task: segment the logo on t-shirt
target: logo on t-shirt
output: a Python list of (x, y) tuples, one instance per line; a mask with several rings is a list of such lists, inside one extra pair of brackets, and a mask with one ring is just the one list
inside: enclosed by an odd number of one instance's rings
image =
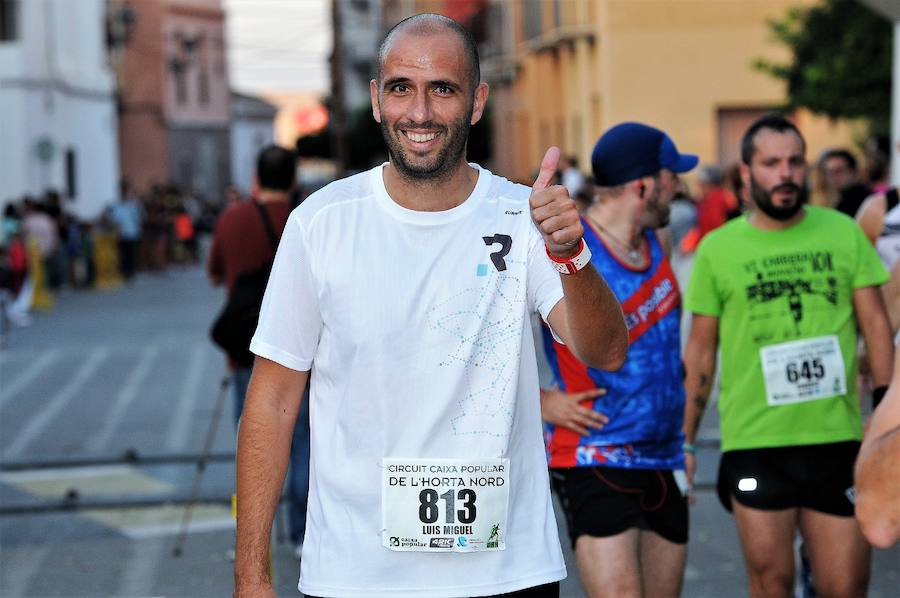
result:
[(482, 238), (486, 246), (491, 246), (498, 243), (501, 246), (499, 250), (492, 252), (490, 255), (491, 260), (498, 272), (506, 271), (507, 267), (504, 257), (510, 252), (512, 244), (512, 239), (509, 235), (501, 234), (495, 234), (492, 236), (486, 236)]
[(769, 304), (786, 305), (795, 324), (803, 322), (805, 309), (804, 297), (818, 296), (832, 305), (837, 305), (838, 295), (838, 285), (831, 252), (823, 251), (817, 252), (812, 251), (772, 256), (751, 260), (744, 264), (745, 271), (754, 276), (754, 280), (746, 287), (746, 297), (752, 308)]

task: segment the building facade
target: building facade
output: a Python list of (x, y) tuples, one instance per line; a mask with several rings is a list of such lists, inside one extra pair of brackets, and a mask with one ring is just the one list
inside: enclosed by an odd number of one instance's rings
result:
[(39, 195), (51, 188), (63, 196), (65, 210), (83, 219), (95, 219), (118, 195), (119, 165), (118, 161), (114, 78), (105, 47), (106, 2), (102, 0), (46, 0), (39, 2), (20, 0), (3, 0), (0, 4), (0, 145), (0, 203), (19, 200), (24, 195)]
[(123, 178), (140, 194), (155, 185), (173, 183), (186, 190), (193, 190), (215, 201), (220, 198), (231, 180), (230, 123), (230, 101), (225, 50), (224, 21), (225, 15), (219, 0), (147, 0), (138, 3), (130, 2), (134, 12), (133, 30), (117, 64), (120, 98), (119, 138)]
[(257, 155), (262, 148), (274, 142), (274, 121), (278, 108), (261, 99), (232, 92), (231, 99), (232, 118), (231, 123), (231, 180), (244, 196), (250, 193), (255, 172), (255, 166)]
[[(755, 0), (751, 2), (714, 0), (489, 0), (483, 10), (468, 15), (469, 27), (480, 41), (483, 79), (491, 85), (490, 109), (493, 131), (493, 169), (522, 183), (530, 180), (548, 145), (559, 145), (564, 154), (575, 156), (586, 172), (593, 144), (603, 131), (620, 122), (637, 120), (665, 129), (685, 150), (699, 154), (703, 162), (729, 165), (738, 159), (738, 142), (747, 125), (760, 114), (784, 104), (786, 93), (783, 83), (752, 67), (755, 60), (788, 61), (787, 50), (774, 41), (768, 22), (782, 18), (790, 7), (810, 5), (818, 0)], [(808, 140), (812, 160), (824, 146), (851, 145), (858, 128), (846, 123), (832, 123), (799, 110), (793, 115)], [(466, 4), (448, 0), (392, 0), (385, 21), (393, 21), (416, 12), (431, 11), (453, 16)]]

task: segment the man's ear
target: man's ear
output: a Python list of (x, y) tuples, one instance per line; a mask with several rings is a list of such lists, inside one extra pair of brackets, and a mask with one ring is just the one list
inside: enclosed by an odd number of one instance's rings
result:
[(250, 189), (250, 193), (251, 197), (255, 197), (259, 195), (260, 187), (258, 178), (255, 174), (252, 178)]
[(489, 94), (489, 87), (487, 83), (481, 82), (476, 88), (474, 96), (474, 103), (472, 117), (470, 120), (470, 125), (475, 125), (481, 118), (483, 114)]
[(647, 196), (648, 191), (647, 190), (649, 177), (643, 177), (632, 182), (631, 185), (633, 190), (635, 194), (640, 200), (644, 200)]
[(745, 189), (749, 192), (751, 188), (750, 175), (750, 167), (742, 162), (739, 167), (741, 179), (743, 183)]
[(378, 82), (373, 78), (370, 82), (370, 95), (372, 107), (373, 116), (376, 122), (381, 123), (381, 117), (379, 104), (378, 97)]

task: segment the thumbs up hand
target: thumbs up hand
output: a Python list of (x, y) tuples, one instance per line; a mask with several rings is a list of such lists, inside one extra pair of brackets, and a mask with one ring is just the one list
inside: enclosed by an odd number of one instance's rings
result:
[(550, 147), (543, 158), (538, 176), (533, 185), (530, 200), (530, 208), (533, 221), (542, 235), (549, 252), (557, 257), (564, 258), (574, 255), (579, 246), (579, 242), (583, 235), (583, 229), (575, 202), (569, 196), (566, 188), (561, 185), (548, 186), (556, 172), (560, 158), (560, 150), (556, 147)]

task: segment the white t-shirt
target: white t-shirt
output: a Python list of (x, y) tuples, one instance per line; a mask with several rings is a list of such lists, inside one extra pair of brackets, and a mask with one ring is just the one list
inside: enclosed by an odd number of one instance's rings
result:
[[(300, 372), (312, 368), (310, 397), (311, 437), (310, 491), (299, 590), (316, 596), (478, 596), (504, 593), (556, 581), (566, 576), (550, 495), (539, 408), (539, 386), (529, 314), (537, 310), (545, 318), (563, 295), (559, 276), (549, 264), (541, 237), (530, 219), (529, 189), (478, 168), (479, 179), (470, 197), (456, 208), (439, 212), (418, 212), (401, 207), (388, 196), (383, 183), (383, 166), (333, 183), (310, 196), (291, 214), (279, 246), (251, 351)], [(508, 494), (504, 549), (475, 552), (398, 552), (387, 547), (382, 509), (384, 459), (508, 460)]]

